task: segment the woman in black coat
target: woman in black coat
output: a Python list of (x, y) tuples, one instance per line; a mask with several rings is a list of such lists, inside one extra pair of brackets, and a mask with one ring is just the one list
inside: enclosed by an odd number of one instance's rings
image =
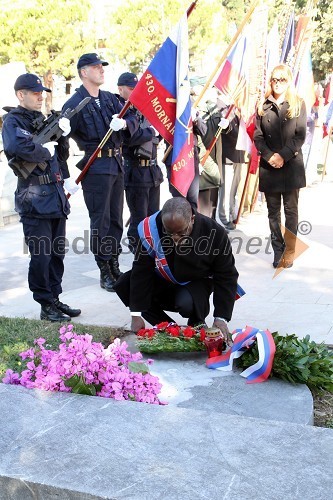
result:
[[(306, 185), (305, 172), (301, 148), (305, 140), (307, 114), (304, 102), (297, 94), (293, 82), (292, 72), (288, 66), (281, 64), (273, 69), (268, 89), (265, 95), (265, 100), (258, 109), (254, 142), (260, 156), (259, 185), (259, 190), (265, 193), (267, 204), (272, 246), (274, 253), (273, 267), (282, 266), (288, 268), (292, 266), (294, 257), (298, 222), (298, 205), (299, 189)], [(283, 201), (286, 229), (283, 236), (281, 230), (281, 201)]]

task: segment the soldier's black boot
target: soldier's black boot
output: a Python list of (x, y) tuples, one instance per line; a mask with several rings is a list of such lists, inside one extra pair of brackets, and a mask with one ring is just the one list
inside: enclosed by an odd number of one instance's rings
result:
[(48, 303), (50, 304), (41, 305), (41, 309), (40, 318), (41, 320), (45, 320), (53, 322), (61, 322), (70, 321), (70, 316), (65, 314), (59, 309), (58, 309), (54, 303)]
[(111, 273), (108, 261), (98, 261), (97, 264), (100, 270), (100, 287), (110, 292), (114, 292), (113, 285), (114, 285), (116, 281)]
[(58, 299), (60, 298), (56, 298), (54, 301), (55, 306), (63, 313), (71, 317), (76, 317), (80, 315), (81, 314), (81, 310), (79, 309), (74, 309), (69, 306), (69, 305), (63, 303)]
[(118, 256), (112, 256), (110, 260), (109, 261), (109, 265), (112, 276), (117, 280), (123, 273), (120, 271), (119, 267), (119, 263)]

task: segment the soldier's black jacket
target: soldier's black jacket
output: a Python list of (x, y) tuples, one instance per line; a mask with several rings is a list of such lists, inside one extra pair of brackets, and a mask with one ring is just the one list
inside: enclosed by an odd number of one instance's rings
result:
[[(163, 181), (163, 175), (161, 170), (157, 163), (157, 147), (160, 137), (155, 138), (155, 132), (146, 119), (139, 111), (132, 107), (131, 111), (137, 118), (139, 125), (138, 129), (128, 141), (123, 146), (123, 153), (125, 169), (125, 188), (130, 187), (158, 187)], [(141, 166), (140, 163), (141, 159), (137, 152), (139, 146), (143, 145), (146, 143), (151, 143), (152, 150), (151, 165)]]
[[(71, 118), (71, 131), (70, 135), (76, 142), (80, 150), (84, 151), (85, 155), (83, 159), (77, 166), (82, 169), (85, 165), (92, 154), (96, 149), (107, 132), (113, 115), (119, 113), (123, 107), (115, 95), (107, 91), (99, 90), (99, 106), (94, 98), (78, 113)], [(120, 151), (114, 156), (97, 158), (92, 164), (89, 170), (89, 174), (111, 174), (116, 175), (119, 171), (123, 171), (122, 159), (120, 149), (124, 141), (126, 142), (137, 130), (139, 125), (136, 117), (133, 113), (127, 112), (124, 116), (128, 127), (123, 131), (113, 132), (103, 148), (103, 150), (110, 149)], [(81, 85), (69, 100), (64, 104), (63, 111), (68, 108), (73, 109), (86, 97), (91, 97), (85, 87)]]
[[(18, 178), (18, 184), (15, 193), (15, 210), (22, 216), (37, 218), (64, 218), (70, 213), (70, 206), (65, 194), (61, 178), (69, 178), (69, 173), (65, 161), (68, 156), (68, 141), (64, 138), (59, 138), (56, 153), (52, 158), (48, 150), (42, 146), (34, 143), (32, 139), (35, 131), (33, 124), (34, 120), (43, 116), (41, 112), (27, 110), (19, 105), (4, 116), (2, 132), (4, 151), (8, 160), (12, 159), (23, 160), (33, 163), (47, 162), (47, 168), (43, 170), (37, 166), (27, 179)], [(38, 181), (38, 176), (49, 175), (53, 182), (40, 185)]]

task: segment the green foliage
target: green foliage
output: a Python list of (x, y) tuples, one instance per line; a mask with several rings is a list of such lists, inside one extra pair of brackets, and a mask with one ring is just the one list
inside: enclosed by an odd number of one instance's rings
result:
[(26, 65), (28, 71), (43, 75), (49, 70), (67, 77), (72, 76), (76, 73), (75, 63), (79, 55), (87, 49), (92, 47), (93, 38), (88, 29), (88, 18), (90, 6), (90, 0), (59, 0), (55, 2), (51, 0), (31, 0), (26, 2), (12, 2), (4, 5), (0, 13), (0, 20), (2, 35), (0, 42), (0, 64), (16, 61), (23, 61)]
[(173, 337), (165, 331), (159, 330), (154, 337), (150, 338), (142, 337), (137, 337), (137, 348), (142, 352), (147, 353), (178, 352), (188, 352), (205, 351), (206, 349), (204, 343), (200, 339), (200, 335), (197, 335), (191, 338), (187, 338), (182, 336), (178, 337)]
[[(225, 12), (229, 22), (233, 22), (237, 24), (238, 25), (242, 20), (249, 6), (252, 2), (246, 2), (239, 0), (222, 0), (221, 4), (225, 8)], [(246, 3), (246, 8), (245, 6)]]
[[(152, 0), (148, 3), (143, 0), (129, 0), (126, 4), (122, 4), (116, 11), (112, 13), (109, 19), (110, 28), (106, 39), (106, 47), (112, 47), (112, 51), (118, 60), (135, 72), (144, 71), (151, 60), (174, 26), (190, 4), (186, 5), (180, 0)], [(212, 45), (219, 46), (223, 45), (227, 29), (227, 17), (220, 1), (216, 0), (200, 0), (188, 20), (189, 30), (189, 49), (191, 57), (191, 64), (203, 58), (208, 47)]]
[[(333, 352), (327, 349), (324, 344), (318, 344), (310, 340), (309, 334), (304, 339), (300, 339), (294, 335), (281, 336), (275, 331), (273, 335), (276, 347), (276, 351), (271, 375), (292, 383), (301, 383), (306, 384), (312, 388), (317, 388), (327, 390), (333, 392)], [(237, 361), (237, 365), (243, 369), (245, 369), (258, 361), (258, 350), (256, 342)]]
[(101, 390), (102, 385), (100, 383), (99, 385), (95, 384), (87, 384), (84, 380), (84, 379), (83, 375), (77, 376), (79, 375), (73, 375), (72, 377), (64, 381), (65, 386), (70, 387), (72, 388), (72, 392), (78, 394), (88, 395), (92, 396), (96, 396), (96, 393)]
[[(50, 71), (69, 79), (76, 75), (76, 62), (81, 53), (94, 51), (99, 52), (103, 47), (103, 55), (111, 62), (120, 62), (131, 71), (138, 72), (144, 71), (162, 43), (191, 2), (185, 3), (181, 0), (130, 0), (123, 2), (100, 3), (99, 8), (90, 0), (3, 0), (0, 12), (1, 35), (0, 40), (0, 64), (17, 61), (25, 62), (28, 71), (34, 72), (42, 76)], [(251, 0), (199, 0), (189, 19), (189, 39), (190, 63), (192, 67), (202, 68), (207, 75), (211, 73), (214, 64), (223, 52), (236, 28), (242, 21), (252, 2)], [(315, 28), (312, 49), (315, 80), (322, 79), (333, 69), (333, 53), (331, 48), (333, 41), (333, 3), (329, 0), (317, 0), (315, 10)], [(290, 4), (285, 0), (267, 0), (269, 11), (269, 27), (277, 20), (282, 34)], [(307, 0), (298, 0), (294, 2), (296, 18), (301, 13), (310, 13)]]
[(317, 14), (315, 18), (316, 23), (316, 27), (314, 34), (312, 48), (313, 64), (314, 76), (316, 81), (325, 79), (326, 76), (333, 71), (333, 53), (332, 49), (333, 43), (333, 32), (332, 28), (333, 22), (333, 4), (331, 1), (323, 0), (319, 0), (317, 6)]
[(130, 362), (128, 363), (128, 367), (132, 373), (140, 373), (145, 374), (149, 373), (149, 370), (147, 366), (143, 363), (137, 362)]
[[(48, 349), (56, 349), (59, 345), (59, 332), (60, 324), (22, 318), (12, 318), (0, 317), (0, 381), (8, 368), (16, 372), (21, 372), (22, 368), (22, 361), (19, 353), (28, 349), (33, 346), (34, 339), (41, 337), (46, 338)], [(75, 323), (75, 329), (76, 333), (84, 334), (88, 332), (93, 335), (94, 341), (102, 343), (107, 346), (111, 341), (111, 329), (107, 327), (99, 327)], [(119, 339), (123, 334), (121, 330), (117, 330), (116, 335)]]

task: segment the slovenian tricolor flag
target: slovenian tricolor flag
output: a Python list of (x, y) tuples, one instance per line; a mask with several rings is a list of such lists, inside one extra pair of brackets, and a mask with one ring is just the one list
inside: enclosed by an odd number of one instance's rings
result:
[(243, 34), (235, 44), (222, 67), (221, 71), (214, 85), (217, 88), (231, 100), (240, 110), (245, 106), (247, 99), (247, 90), (249, 79), (249, 66), (251, 58), (249, 43), (249, 38)]
[(238, 329), (233, 332), (233, 344), (230, 350), (220, 356), (209, 358), (206, 362), (206, 366), (212, 369), (216, 369), (224, 371), (232, 371), (233, 360), (238, 358), (257, 340), (259, 356), (258, 362), (244, 370), (240, 375), (246, 378), (247, 383), (256, 383), (265, 381), (269, 377), (272, 368), (276, 349), (273, 337), (269, 330), (261, 330), (248, 326), (244, 330)]
[(185, 197), (194, 176), (193, 135), (191, 114), (190, 87), (188, 72), (189, 63), (187, 14), (185, 12), (180, 21), (161, 47), (131, 94), (130, 101), (148, 120), (168, 143), (173, 146), (171, 173), (171, 184)]

